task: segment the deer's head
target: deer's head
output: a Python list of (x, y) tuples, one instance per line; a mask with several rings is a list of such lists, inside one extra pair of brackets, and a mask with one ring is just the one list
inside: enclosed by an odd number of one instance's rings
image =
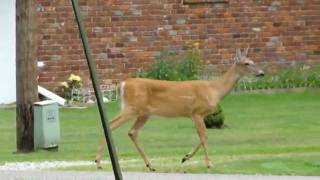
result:
[(243, 51), (243, 53), (240, 49), (236, 49), (236, 55), (234, 59), (237, 66), (237, 70), (240, 75), (252, 74), (253, 72), (257, 77), (261, 76), (264, 76), (264, 71), (255, 65), (255, 63), (250, 59), (247, 56), (249, 48), (248, 48)]

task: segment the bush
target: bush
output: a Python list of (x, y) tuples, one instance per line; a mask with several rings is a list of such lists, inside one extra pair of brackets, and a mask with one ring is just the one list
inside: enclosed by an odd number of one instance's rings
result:
[(222, 108), (219, 104), (215, 112), (208, 115), (204, 118), (204, 120), (206, 128), (222, 128), (224, 126), (224, 122), (225, 118)]
[(150, 67), (145, 74), (145, 77), (153, 79), (164, 80), (178, 80), (178, 70), (177, 72), (176, 67), (177, 65), (172, 61), (173, 55), (165, 53), (164, 53), (157, 57), (156, 57), (154, 61)]
[(259, 78), (242, 78), (237, 84), (235, 89), (238, 90), (250, 90), (263, 89), (286, 88), (291, 88), (306, 87), (319, 88), (320, 86), (320, 66), (308, 67), (310, 66), (298, 65), (300, 66), (293, 67), (289, 69), (283, 70), (274, 75), (267, 75), (263, 77)]
[(180, 81), (189, 80), (195, 80), (199, 79), (200, 75), (200, 54), (198, 48), (193, 48), (184, 52), (181, 57), (173, 53), (163, 53), (159, 56), (155, 58), (149, 69), (145, 72), (140, 72), (136, 75), (139, 77), (144, 77), (153, 79), (164, 80)]

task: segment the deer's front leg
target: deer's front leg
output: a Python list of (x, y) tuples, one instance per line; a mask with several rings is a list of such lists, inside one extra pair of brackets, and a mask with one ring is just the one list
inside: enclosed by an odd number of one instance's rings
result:
[(207, 133), (205, 125), (203, 120), (203, 116), (198, 115), (194, 115), (196, 116), (193, 116), (193, 120), (195, 124), (196, 129), (199, 136), (200, 142), (204, 150), (205, 156), (205, 162), (207, 167), (209, 168), (213, 165), (212, 164), (209, 157), (208, 153), (207, 140)]
[(131, 139), (133, 142), (139, 153), (143, 159), (145, 163), (147, 168), (151, 171), (155, 171), (156, 170), (152, 167), (149, 159), (145, 153), (143, 148), (141, 144), (139, 143), (138, 138), (139, 132), (146, 122), (148, 118), (148, 116), (139, 116), (132, 127), (128, 134)]
[(97, 150), (96, 157), (95, 161), (97, 169), (102, 169), (101, 162), (103, 154), (105, 150), (106, 142), (106, 140), (104, 136), (102, 136), (99, 144)]
[[(106, 140), (103, 134), (104, 133), (102, 130), (102, 136), (99, 144), (97, 150), (96, 157), (95, 161), (97, 169), (102, 169), (101, 162), (106, 145)], [(113, 130), (117, 128), (127, 121), (129, 117), (129, 113), (127, 112), (123, 112), (125, 113), (122, 113), (117, 117), (110, 122), (110, 126), (111, 130)]]

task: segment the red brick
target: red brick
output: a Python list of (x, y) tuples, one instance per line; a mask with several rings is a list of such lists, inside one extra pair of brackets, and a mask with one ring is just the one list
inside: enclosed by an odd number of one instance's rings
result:
[[(320, 26), (320, 1), (313, 0), (300, 2), (296, 1), (283, 1), (269, 12), (269, 7), (274, 6), (270, 0), (250, 1), (230, 1), (226, 4), (217, 6), (213, 4), (182, 5), (180, 0), (155, 1), (145, 0), (126, 0), (110, 1), (98, 0), (92, 1), (80, 0), (79, 2), (85, 14), (84, 21), (89, 39), (92, 55), (96, 60), (98, 73), (104, 83), (116, 82), (133, 74), (136, 70), (148, 67), (155, 55), (164, 50), (175, 50), (180, 51), (187, 48), (191, 44), (199, 41), (201, 54), (205, 57), (204, 64), (214, 64), (231, 61), (227, 60), (232, 57), (236, 48), (249, 46), (254, 49), (250, 51), (250, 57), (257, 61), (266, 60), (276, 64), (277, 58), (281, 56), (284, 60), (291, 61), (303, 60), (307, 62), (319, 60), (320, 38), (319, 30)], [(82, 46), (71, 5), (69, 0), (49, 1), (37, 0), (43, 11), (38, 12), (39, 18), (39, 37), (38, 60), (45, 61), (46, 67), (40, 70), (39, 83), (53, 89), (72, 73), (80, 74), (86, 80), (84, 84), (89, 85), (89, 77)], [(271, 37), (278, 37), (277, 42), (269, 42)], [(251, 29), (262, 29), (258, 32)], [(134, 9), (139, 13), (133, 13)]]

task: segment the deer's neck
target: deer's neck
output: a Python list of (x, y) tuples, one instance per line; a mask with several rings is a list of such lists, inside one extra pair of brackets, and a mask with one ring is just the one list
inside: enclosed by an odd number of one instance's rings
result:
[(236, 70), (236, 64), (233, 64), (229, 70), (222, 76), (212, 83), (212, 85), (217, 92), (217, 94), (219, 97), (219, 99), (221, 99), (227, 95), (233, 88), (238, 80), (239, 80), (240, 76), (240, 75)]

